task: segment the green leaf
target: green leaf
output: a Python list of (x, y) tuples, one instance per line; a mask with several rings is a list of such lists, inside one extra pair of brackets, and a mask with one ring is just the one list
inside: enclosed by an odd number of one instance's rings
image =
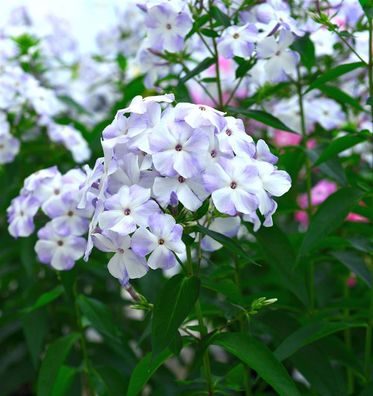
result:
[(215, 58), (210, 57), (205, 59), (200, 63), (193, 69), (187, 73), (184, 77), (180, 79), (180, 84), (182, 84), (186, 82), (192, 78), (205, 70), (215, 63)]
[(357, 254), (351, 251), (342, 251), (338, 252), (333, 252), (330, 254), (343, 264), (351, 271), (361, 278), (369, 287), (372, 287), (372, 277), (371, 273), (365, 264), (362, 258)]
[(230, 279), (218, 279), (220, 280), (214, 279), (206, 278), (202, 280), (202, 286), (207, 289), (212, 290), (216, 292), (225, 296), (231, 302), (238, 305), (243, 305), (243, 299), (240, 290), (236, 284)]
[(353, 188), (347, 187), (339, 190), (327, 198), (320, 206), (313, 218), (305, 235), (299, 250), (297, 262), (302, 257), (309, 253), (320, 242), (328, 235), (342, 224), (347, 215), (356, 204), (362, 196), (362, 192)]
[(308, 296), (306, 292), (306, 288), (304, 276), (302, 274), (299, 270), (294, 269), (294, 265), (296, 258), (295, 252), (289, 240), (284, 232), (278, 227), (275, 225), (269, 228), (263, 227), (257, 231), (256, 236), (258, 242), (269, 264), (289, 290), (294, 293), (303, 304), (308, 305)]
[(333, 99), (342, 104), (347, 104), (353, 107), (358, 110), (363, 111), (364, 111), (364, 108), (360, 105), (359, 101), (358, 101), (345, 92), (340, 89), (336, 87), (327, 85), (319, 86), (319, 90), (327, 96), (332, 99)]
[(372, 381), (365, 385), (365, 386), (363, 390), (359, 395), (360, 396), (371, 396), (373, 393), (373, 381)]
[(83, 314), (88, 320), (92, 326), (97, 330), (110, 338), (115, 339), (119, 336), (119, 331), (113, 321), (112, 314), (108, 307), (104, 304), (98, 300), (81, 295), (79, 295), (78, 300), (78, 304)]
[(364, 12), (368, 18), (373, 18), (373, 0), (359, 0), (360, 4), (362, 7), (364, 11)]
[(260, 110), (249, 110), (238, 108), (228, 107), (228, 111), (235, 114), (241, 114), (251, 119), (253, 119), (271, 127), (281, 130), (295, 133), (297, 133), (285, 125), (282, 121), (270, 114)]
[(292, 357), (290, 358), (291, 362), (302, 374), (311, 385), (315, 391), (314, 395), (327, 396), (347, 396), (343, 380), (341, 377), (341, 371), (338, 370), (331, 364), (330, 359), (322, 350), (315, 346), (306, 346)]
[[(238, 79), (246, 75), (247, 72), (253, 68), (256, 63), (256, 59), (255, 58), (251, 58), (248, 60), (243, 59), (243, 58), (236, 57), (234, 58), (239, 65), (239, 66), (236, 70), (235, 75), (236, 79)], [(239, 62), (238, 60), (239, 58)]]
[(132, 372), (127, 392), (127, 396), (134, 396), (138, 395), (146, 384), (154, 374), (161, 365), (168, 359), (172, 356), (172, 352), (168, 349), (166, 349), (161, 353), (156, 358), (152, 359), (152, 354), (150, 353), (140, 360)]
[(314, 164), (315, 167), (319, 165), (340, 153), (347, 149), (352, 147), (364, 141), (365, 139), (364, 137), (357, 135), (347, 135), (340, 137), (329, 142), (326, 148)]
[(332, 334), (346, 329), (366, 326), (363, 324), (347, 323), (341, 322), (339, 323), (317, 322), (315, 323), (311, 323), (302, 327), (289, 336), (279, 345), (274, 353), (277, 358), (281, 361), (287, 359), (303, 347)]
[(54, 396), (68, 396), (70, 388), (75, 377), (78, 372), (76, 368), (64, 365), (59, 369), (57, 377), (54, 384), (53, 385), (53, 389), (51, 395)]
[(292, 46), (296, 52), (297, 51), (300, 55), (302, 64), (309, 70), (314, 66), (316, 61), (315, 52), (315, 47), (309, 36), (309, 34), (306, 34), (295, 41)]
[(219, 37), (219, 35), (215, 30), (211, 29), (203, 28), (205, 29), (201, 29), (200, 31), (204, 36), (209, 37), (215, 38)]
[(21, 318), (23, 331), (25, 335), (26, 342), (32, 359), (33, 365), (36, 369), (38, 367), (39, 359), (42, 350), (45, 337), (48, 331), (48, 322), (46, 313), (42, 309), (25, 315)]
[(34, 311), (46, 305), (55, 300), (60, 296), (63, 294), (64, 290), (61, 284), (55, 288), (47, 292), (42, 294), (32, 306), (26, 308), (21, 312), (25, 313), (29, 313)]
[(212, 338), (211, 344), (220, 346), (230, 353), (234, 355), (248, 366), (257, 372), (258, 375), (271, 386), (281, 396), (301, 396), (297, 388), (284, 367), (276, 358), (272, 352), (268, 349), (266, 345), (247, 334), (239, 333), (222, 333)]
[(73, 333), (60, 338), (50, 344), (43, 359), (39, 373), (37, 384), (37, 396), (51, 396), (53, 388), (60, 369), (75, 342), (79, 339), (80, 335), (75, 333)]
[(222, 25), (226, 27), (229, 27), (231, 23), (231, 20), (229, 16), (221, 11), (219, 8), (213, 5), (210, 8), (210, 13), (215, 20), (220, 25)]
[(362, 62), (355, 62), (353, 63), (339, 65), (323, 73), (311, 83), (309, 87), (306, 91), (306, 93), (321, 86), (330, 81), (332, 81), (339, 77), (352, 71), (358, 68), (367, 66)]
[(96, 366), (94, 369), (95, 373), (97, 374), (104, 385), (108, 392), (108, 395), (113, 396), (124, 396), (127, 386), (125, 379), (122, 373), (113, 367), (109, 366)]
[(153, 356), (155, 357), (167, 347), (173, 340), (179, 327), (190, 312), (194, 306), (199, 294), (200, 282), (196, 277), (186, 277), (182, 274), (178, 274), (167, 281), (158, 297), (154, 306), (151, 337), (152, 339), (152, 346)]
[(246, 257), (247, 253), (243, 250), (240, 244), (233, 239), (215, 231), (213, 231), (201, 225), (198, 224), (193, 227), (194, 230), (210, 237), (221, 244), (230, 251), (234, 254), (238, 256), (242, 256)]

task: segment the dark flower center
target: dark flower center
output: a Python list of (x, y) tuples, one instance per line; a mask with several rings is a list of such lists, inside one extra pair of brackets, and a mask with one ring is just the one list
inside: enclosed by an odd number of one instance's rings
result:
[(237, 185), (238, 184), (234, 181), (232, 181), (230, 185), (231, 189), (236, 189)]
[(131, 210), (128, 208), (123, 211), (125, 213), (123, 214), (127, 216), (131, 214)]
[(70, 218), (71, 217), (74, 215), (74, 212), (70, 210), (70, 212), (69, 210), (67, 214)]
[(211, 153), (211, 157), (214, 158), (217, 156), (217, 151), (216, 150), (212, 150)]
[(59, 189), (55, 189), (54, 192), (55, 195), (59, 195), (60, 194), (60, 190)]
[(162, 245), (166, 242), (162, 239), (159, 239), (158, 243), (160, 244), (158, 245)]
[(171, 30), (172, 28), (171, 24), (167, 23), (169, 24), (166, 24), (166, 29)]
[(206, 111), (206, 108), (203, 106), (199, 106), (199, 109), (202, 111)]
[(241, 36), (237, 33), (234, 33), (233, 36), (234, 39), (237, 39)]
[(182, 145), (181, 144), (177, 144), (175, 147), (175, 150), (179, 152), (182, 151)]
[(185, 178), (181, 176), (179, 176), (178, 179), (179, 183), (184, 183), (185, 182)]
[(63, 241), (62, 240), (58, 240), (57, 243), (58, 246), (63, 246)]
[(117, 251), (118, 253), (123, 254), (124, 253), (124, 249), (120, 248), (118, 248)]
[(226, 131), (226, 135), (231, 136), (232, 134), (232, 130), (228, 128)]

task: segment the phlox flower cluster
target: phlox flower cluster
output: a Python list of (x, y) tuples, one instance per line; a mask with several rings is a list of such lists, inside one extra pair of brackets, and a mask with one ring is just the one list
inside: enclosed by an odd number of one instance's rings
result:
[(7, 211), (9, 225), (8, 229), (13, 238), (26, 237), (32, 234), (35, 229), (34, 220), (40, 217), (40, 222), (44, 218), (50, 219), (43, 227), (38, 230), (38, 240), (35, 246), (35, 250), (40, 261), (58, 270), (67, 270), (72, 268), (77, 260), (83, 256), (86, 246), (86, 239), (82, 236), (87, 232), (90, 218), (93, 210), (92, 205), (88, 205), (83, 209), (77, 209), (81, 194), (80, 187), (85, 182), (85, 173), (79, 169), (73, 169), (64, 174), (60, 173), (56, 166), (35, 172), (25, 179), (20, 195), (13, 199)]
[[(80, 131), (73, 127), (59, 124), (56, 120), (59, 115), (68, 113), (69, 109), (60, 98), (53, 86), (47, 83), (48, 79), (45, 69), (49, 67), (53, 70), (53, 64), (49, 61), (54, 55), (51, 51), (52, 34), (48, 35), (40, 42), (36, 36), (29, 35), (27, 31), (17, 29), (12, 25), (4, 27), (0, 34), (0, 164), (12, 162), (20, 149), (20, 141), (30, 141), (46, 133), (51, 141), (63, 145), (72, 155), (76, 162), (85, 162), (90, 156), (90, 150)], [(61, 41), (59, 41), (60, 55), (62, 52)]]
[[(243, 122), (211, 107), (181, 102), (173, 106), (173, 95), (168, 95), (143, 98), (139, 96), (135, 97), (127, 108), (118, 111), (112, 123), (103, 130), (102, 141), (104, 157), (98, 159), (93, 169), (86, 168), (86, 181), (82, 189), (82, 198), (77, 207), (84, 208), (89, 205), (94, 195), (95, 208), (90, 226), (86, 259), (94, 245), (102, 251), (114, 253), (108, 265), (110, 273), (126, 286), (130, 279), (142, 277), (150, 267), (166, 269), (175, 266), (185, 247), (182, 241), (183, 227), (193, 222), (193, 214), (205, 203), (211, 208), (199, 222), (231, 237), (237, 234), (241, 220), (253, 223), (255, 231), (260, 227), (262, 215), (264, 226), (272, 226), (272, 216), (277, 207), (274, 197), (281, 196), (289, 190), (291, 183), (289, 174), (276, 168), (277, 158), (272, 154), (264, 141), (260, 140), (255, 144), (252, 138), (246, 133)], [(204, 238), (201, 245), (209, 252), (221, 247), (209, 238)], [(175, 222), (178, 218), (184, 218), (179, 225)]]

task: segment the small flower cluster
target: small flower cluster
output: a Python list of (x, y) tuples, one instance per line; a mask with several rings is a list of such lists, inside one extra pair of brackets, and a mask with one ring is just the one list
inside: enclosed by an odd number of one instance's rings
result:
[[(109, 263), (109, 272), (124, 285), (131, 279), (143, 276), (149, 268), (170, 268), (176, 264), (177, 256), (183, 253), (182, 226), (176, 223), (173, 215), (181, 211), (194, 212), (210, 199), (210, 204), (220, 213), (208, 222), (212, 229), (223, 228), (226, 235), (233, 236), (237, 233), (241, 218), (254, 224), (254, 230), (259, 229), (261, 222), (259, 214), (263, 216), (265, 226), (272, 226), (272, 216), (278, 206), (272, 197), (281, 196), (289, 190), (291, 183), (289, 175), (275, 166), (277, 160), (263, 140), (259, 140), (256, 145), (246, 132), (242, 121), (208, 106), (180, 103), (173, 107), (173, 94), (145, 98), (135, 97), (127, 108), (119, 111), (111, 124), (104, 129), (102, 142), (104, 157), (98, 159), (93, 170), (87, 169), (86, 182), (82, 189), (82, 200), (77, 207), (84, 208), (92, 201), (92, 193), (95, 198), (95, 208), (90, 227), (86, 258), (94, 245), (102, 251), (115, 253)], [(205, 238), (202, 245), (210, 251), (220, 248)], [(234, 216), (232, 221), (223, 215)]]
[(67, 270), (72, 268), (76, 260), (83, 256), (86, 246), (86, 240), (82, 236), (87, 232), (93, 209), (92, 203), (83, 209), (76, 208), (81, 196), (80, 186), (85, 182), (85, 175), (83, 171), (78, 169), (73, 169), (62, 175), (55, 166), (35, 172), (25, 179), (20, 195), (13, 199), (8, 211), (9, 232), (14, 238), (30, 236), (35, 230), (34, 219), (39, 210), (50, 219), (38, 232), (38, 240), (34, 248), (40, 261), (58, 270)]
[(80, 131), (71, 126), (60, 125), (55, 118), (69, 110), (59, 97), (56, 90), (50, 85), (45, 84), (47, 79), (46, 66), (51, 67), (48, 63), (49, 58), (41, 55), (42, 51), (50, 50), (50, 46), (46, 46), (47, 38), (39, 42), (37, 38), (25, 33), (16, 35), (10, 28), (0, 32), (0, 164), (12, 162), (20, 149), (20, 140), (29, 141), (34, 139), (46, 132), (51, 141), (62, 145), (68, 149), (76, 162), (85, 162), (90, 156), (90, 150)]

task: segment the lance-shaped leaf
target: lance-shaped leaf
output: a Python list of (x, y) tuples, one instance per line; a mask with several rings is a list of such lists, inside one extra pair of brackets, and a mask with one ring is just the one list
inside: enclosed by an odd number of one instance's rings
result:
[(167, 281), (164, 287), (158, 297), (154, 306), (151, 337), (153, 357), (154, 358), (161, 352), (170, 345), (176, 335), (178, 329), (182, 323), (191, 311), (199, 295), (200, 281), (195, 277), (186, 277), (182, 274), (178, 274)]

